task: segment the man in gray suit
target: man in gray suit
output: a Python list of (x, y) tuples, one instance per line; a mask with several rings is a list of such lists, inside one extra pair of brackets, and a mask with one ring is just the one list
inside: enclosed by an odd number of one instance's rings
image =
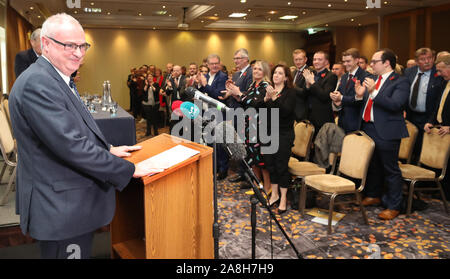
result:
[(114, 147), (107, 142), (90, 114), (82, 103), (70, 75), (78, 69), (89, 46), (86, 42), (83, 29), (76, 19), (66, 14), (58, 14), (48, 18), (44, 23), (41, 32), (42, 56), (18, 77), (11, 91), (9, 104), (12, 124), (18, 147), (16, 210), (20, 217), (21, 231), (40, 241), (41, 253), (42, 258), (90, 258), (94, 230), (111, 223), (115, 210), (115, 190), (123, 190), (132, 177), (142, 177), (150, 172), (119, 157), (130, 156), (129, 152), (141, 148), (124, 146)]

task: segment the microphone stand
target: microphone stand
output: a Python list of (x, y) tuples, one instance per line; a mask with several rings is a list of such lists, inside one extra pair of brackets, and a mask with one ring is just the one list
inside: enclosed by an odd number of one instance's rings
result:
[[(267, 209), (272, 220), (274, 220), (280, 230), (294, 251), (296, 255), (299, 259), (303, 259), (302, 255), (299, 253), (294, 244), (284, 229), (279, 222), (275, 215), (272, 211), (266, 198), (263, 197), (259, 188), (260, 182), (256, 176), (251, 169), (247, 162), (243, 159), (240, 160), (245, 167), (245, 176), (248, 181), (252, 187), (254, 194), (250, 197), (251, 207), (251, 215), (252, 237), (252, 259), (255, 259), (256, 249), (256, 206), (259, 201), (263, 207)], [(232, 154), (229, 148), (225, 144), (224, 146), (224, 148), (231, 158)]]
[(215, 259), (219, 259), (219, 239), (220, 233), (218, 221), (218, 215), (217, 194), (217, 145), (215, 140), (213, 143), (213, 173), (214, 177), (213, 188), (213, 192), (214, 214), (213, 232), (214, 244), (214, 257)]

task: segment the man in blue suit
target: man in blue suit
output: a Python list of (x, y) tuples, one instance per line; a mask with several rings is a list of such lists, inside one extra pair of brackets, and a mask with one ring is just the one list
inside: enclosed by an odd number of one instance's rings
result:
[[(223, 96), (222, 91), (226, 90), (225, 84), (228, 79), (228, 77), (225, 73), (220, 70), (220, 57), (216, 54), (210, 54), (207, 58), (207, 64), (210, 71), (206, 76), (202, 75), (200, 77), (200, 86), (199, 91), (206, 93), (210, 97), (216, 99), (221, 102), (224, 101), (219, 98)], [(227, 177), (228, 169), (228, 157), (225, 151), (219, 146), (217, 148), (217, 179), (222, 180)], [(225, 117), (224, 113), (222, 117)]]
[(107, 142), (89, 112), (81, 101), (70, 75), (78, 69), (89, 46), (86, 42), (83, 29), (76, 19), (66, 14), (58, 14), (48, 18), (44, 23), (41, 32), (42, 56), (18, 77), (11, 91), (9, 104), (12, 124), (18, 147), (16, 210), (20, 217), (20, 223), (23, 234), (29, 233), (31, 237), (40, 241), (41, 253), (42, 258), (90, 258), (93, 234), (95, 230), (110, 223), (115, 212), (115, 190), (123, 190), (133, 176), (138, 178), (150, 173), (121, 158), (131, 154), (127, 153), (140, 148), (127, 146), (113, 147)]
[(432, 116), (434, 112), (440, 97), (443, 90), (443, 79), (436, 74), (436, 68), (434, 65), (434, 51), (428, 48), (421, 48), (416, 51), (415, 58), (417, 65), (411, 68), (406, 69), (404, 76), (408, 79), (410, 86), (409, 104), (406, 108), (407, 115), (406, 119), (413, 123), (417, 127), (419, 132), (416, 140), (411, 163), (416, 164), (420, 158), (420, 154), (423, 138), (423, 127)]
[(337, 90), (330, 93), (330, 96), (333, 101), (333, 105), (339, 112), (339, 116), (338, 125), (347, 133), (355, 131), (359, 129), (359, 116), (361, 108), (361, 102), (354, 102), (355, 96), (355, 83), (358, 79), (362, 84), (369, 74), (358, 66), (360, 55), (358, 49), (352, 48), (343, 52), (342, 57), (343, 64), (347, 72), (342, 76), (340, 84)]
[[(408, 133), (403, 115), (404, 110), (408, 100), (409, 92), (409, 84), (406, 78), (400, 76), (394, 72), (396, 64), (396, 54), (388, 49), (383, 49), (374, 54), (370, 63), (376, 76), (376, 81), (371, 78), (366, 78), (362, 85), (358, 79), (355, 84), (355, 100), (362, 100), (361, 110), (359, 118), (361, 129), (375, 141), (375, 150), (369, 167), (365, 191), (366, 197), (363, 201), (363, 205), (376, 205), (382, 201), (386, 209), (378, 215), (380, 219), (390, 220), (398, 216), (401, 209), (402, 199), (402, 176), (398, 164), (398, 155), (401, 138), (408, 137)], [(383, 185), (387, 186), (387, 191), (383, 194)]]
[(41, 54), (40, 29), (41, 31), (40, 27), (32, 32), (30, 39), (31, 48), (27, 50), (19, 52), (16, 56), (15, 58), (14, 69), (16, 78), (24, 71), (33, 63), (34, 63)]

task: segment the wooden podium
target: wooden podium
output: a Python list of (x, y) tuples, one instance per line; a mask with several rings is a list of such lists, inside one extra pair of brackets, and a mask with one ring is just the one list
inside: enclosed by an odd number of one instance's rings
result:
[(138, 144), (143, 147), (126, 160), (137, 163), (171, 148), (179, 144), (200, 151), (200, 153), (158, 174), (140, 179), (132, 179), (130, 183), (123, 191), (116, 194), (116, 213), (111, 225), (112, 258), (141, 259), (161, 259), (165, 258), (186, 259), (210, 259), (214, 257), (213, 225), (213, 169), (212, 148), (198, 144), (166, 134), (162, 134)]

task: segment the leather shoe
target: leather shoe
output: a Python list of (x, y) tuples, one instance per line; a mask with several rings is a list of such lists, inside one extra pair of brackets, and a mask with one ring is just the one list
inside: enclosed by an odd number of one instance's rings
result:
[(278, 208), (277, 208), (274, 210), (272, 211), (277, 215), (281, 215), (287, 212), (287, 209), (283, 210), (282, 210)]
[(241, 175), (237, 174), (239, 175), (237, 175), (233, 177), (228, 179), (228, 181), (233, 183), (240, 182), (245, 180), (245, 177)]
[(227, 172), (219, 172), (217, 175), (217, 180), (222, 180), (226, 178), (227, 176)]
[(362, 204), (364, 206), (379, 205), (381, 202), (380, 198), (375, 198), (367, 197), (363, 199)]
[(391, 220), (398, 216), (400, 212), (397, 210), (396, 210), (387, 209), (383, 211), (377, 216), (380, 218), (386, 220)]

